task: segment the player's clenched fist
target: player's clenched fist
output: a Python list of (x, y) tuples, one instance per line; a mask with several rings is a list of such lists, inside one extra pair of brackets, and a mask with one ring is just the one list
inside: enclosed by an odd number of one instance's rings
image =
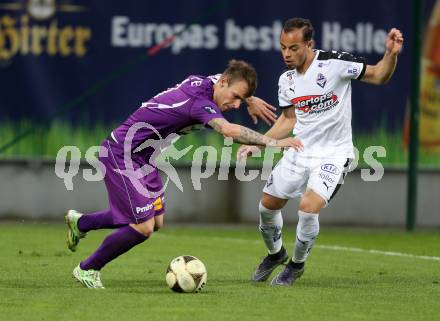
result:
[(389, 32), (387, 36), (386, 45), (386, 49), (390, 54), (394, 54), (395, 55), (399, 54), (402, 48), (404, 39), (402, 34), (400, 30), (395, 28), (392, 28)]

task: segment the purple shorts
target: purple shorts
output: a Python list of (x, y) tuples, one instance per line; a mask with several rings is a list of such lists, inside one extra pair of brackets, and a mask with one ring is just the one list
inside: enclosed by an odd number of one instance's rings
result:
[[(99, 159), (105, 167), (106, 172), (104, 179), (108, 194), (110, 208), (113, 218), (114, 224), (128, 224), (132, 223), (137, 224), (147, 221), (155, 216), (164, 214), (165, 209), (165, 204), (163, 192), (163, 184), (158, 169), (153, 167), (149, 168), (153, 171), (138, 179), (133, 179), (134, 175), (128, 175), (121, 173), (127, 170), (124, 162), (123, 151), (123, 145), (115, 143), (109, 140), (105, 140), (102, 145), (108, 150), (108, 157), (99, 157)], [(147, 162), (138, 158), (131, 158), (133, 168), (136, 170), (142, 167)]]

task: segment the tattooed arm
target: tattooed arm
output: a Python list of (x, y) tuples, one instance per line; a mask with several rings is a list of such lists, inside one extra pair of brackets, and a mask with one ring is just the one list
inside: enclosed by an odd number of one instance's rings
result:
[(228, 122), (228, 121), (222, 118), (215, 118), (208, 122), (208, 123), (213, 129), (225, 136), (233, 138), (234, 142), (244, 144), (251, 145), (272, 146), (276, 146), (277, 140), (270, 138), (259, 133), (246, 127)]
[[(265, 136), (270, 137), (274, 139), (281, 139), (290, 135), (296, 123), (296, 118), (295, 111), (293, 106), (283, 108), (281, 116), (277, 119), (275, 123), (270, 130), (265, 133)], [(239, 147), (237, 154), (237, 159), (242, 159), (254, 154), (260, 150), (260, 146), (251, 146), (244, 144)]]
[(208, 123), (213, 129), (225, 136), (233, 138), (234, 142), (249, 145), (271, 146), (278, 147), (293, 147), (296, 149), (301, 149), (303, 146), (301, 142), (298, 139), (291, 137), (286, 138), (281, 140), (277, 140), (261, 134), (257, 132), (246, 127), (228, 122), (226, 119), (220, 118), (215, 118), (208, 122)]

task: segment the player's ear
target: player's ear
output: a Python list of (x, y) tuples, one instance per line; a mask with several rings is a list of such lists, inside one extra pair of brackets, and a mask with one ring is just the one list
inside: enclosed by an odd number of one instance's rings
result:
[(222, 75), (219, 80), (220, 82), (221, 87), (228, 87), (228, 81), (227, 77)]

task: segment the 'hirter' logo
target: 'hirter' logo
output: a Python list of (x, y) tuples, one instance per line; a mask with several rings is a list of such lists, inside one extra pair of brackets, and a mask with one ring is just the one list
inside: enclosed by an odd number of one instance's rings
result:
[[(76, 21), (83, 12), (88, 11), (87, 7), (73, 4), (68, 0), (8, 0), (10, 1), (0, 3), (0, 60), (5, 61), (9, 61), (18, 55), (23, 56), (40, 56), (46, 53), (49, 57), (58, 56), (65, 57), (69, 56), (82, 57), (86, 55), (92, 36), (92, 31), (90, 27), (82, 25), (78, 22), (72, 23), (72, 21)], [(67, 23), (60, 23), (59, 15), (65, 15), (75, 14), (75, 19), (66, 20)]]

